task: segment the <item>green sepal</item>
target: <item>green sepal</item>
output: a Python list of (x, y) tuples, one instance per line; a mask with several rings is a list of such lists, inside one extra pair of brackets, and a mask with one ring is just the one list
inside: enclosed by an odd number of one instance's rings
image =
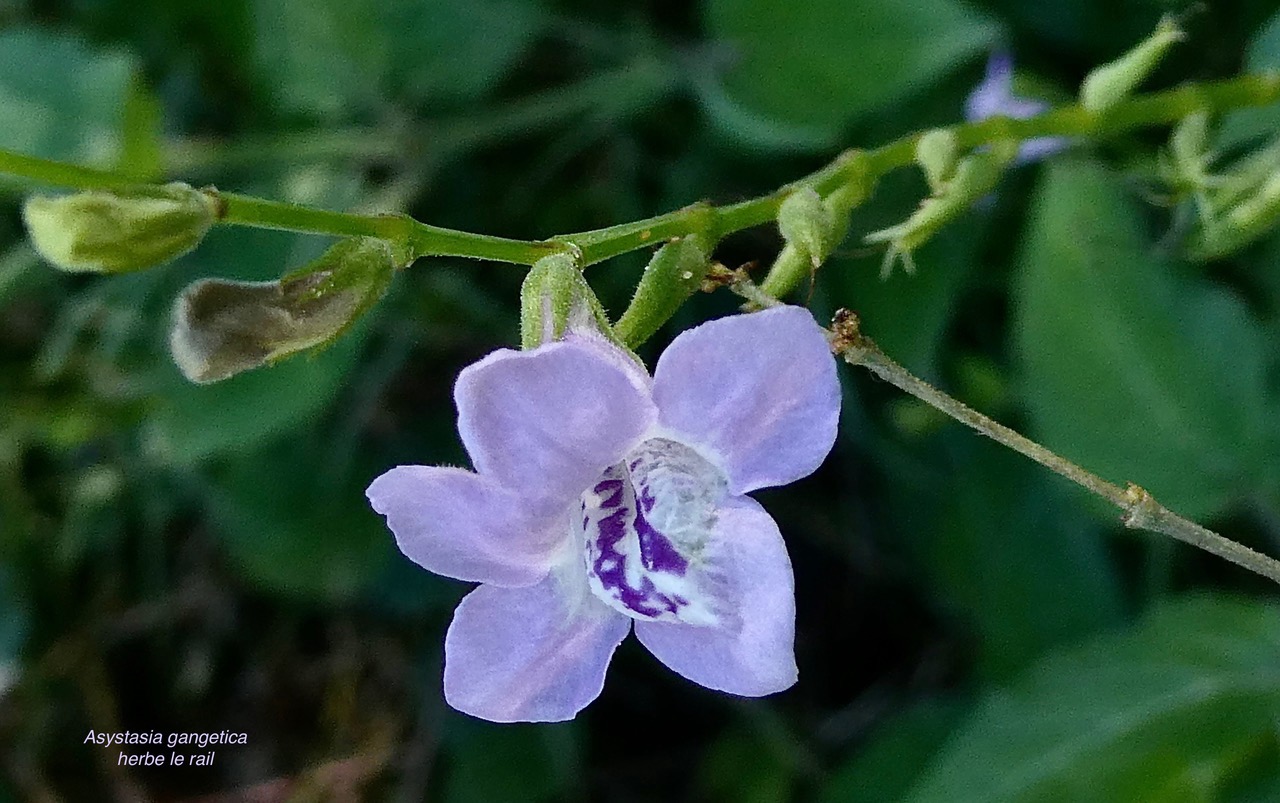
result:
[(572, 330), (587, 336), (600, 337), (631, 354), (615, 333), (601, 304), (587, 282), (573, 253), (561, 252), (544, 257), (536, 262), (527, 274), (521, 290), (521, 344), (523, 349), (530, 349), (559, 340)]
[(1187, 246), (1189, 258), (1200, 260), (1219, 258), (1235, 251), (1258, 239), (1280, 224), (1280, 140), (1276, 140), (1240, 158), (1221, 174), (1204, 177), (1203, 186), (1197, 194), (1198, 225)]
[(924, 173), (931, 191), (937, 193), (952, 178), (957, 166), (959, 152), (957, 136), (952, 129), (935, 129), (926, 132), (920, 136), (916, 143), (915, 152), (916, 161)]
[(23, 205), (22, 216), (34, 248), (48, 261), (60, 269), (76, 272), (121, 273), (149, 268), (172, 260), (188, 252), (199, 244), (218, 216), (219, 204), (215, 196), (175, 181), (166, 185), (115, 192), (95, 190), (60, 196), (32, 196)]
[(836, 226), (835, 217), (816, 191), (809, 187), (803, 187), (789, 194), (781, 203), (777, 217), (779, 230), (786, 244), (794, 247), (813, 268), (819, 267), (835, 247)]
[(1171, 133), (1167, 147), (1158, 155), (1158, 169), (1161, 176), (1175, 192), (1178, 197), (1193, 196), (1203, 215), (1208, 205), (1207, 192), (1213, 182), (1208, 170), (1212, 158), (1210, 154), (1210, 122), (1208, 112), (1198, 111), (1180, 120)]
[(1177, 26), (1172, 17), (1166, 16), (1160, 20), (1154, 32), (1139, 44), (1116, 60), (1100, 66), (1091, 71), (1082, 82), (1080, 93), (1080, 103), (1086, 110), (1096, 113), (1105, 111), (1123, 100), (1152, 73), (1172, 46), (1185, 38), (1185, 34)]
[[(843, 241), (848, 231), (850, 213), (871, 197), (877, 183), (871, 174), (865, 152), (855, 151), (847, 156), (841, 172), (845, 181), (822, 200), (831, 222), (830, 238), (833, 249)], [(786, 242), (760, 286), (763, 292), (778, 299), (790, 292), (807, 277), (811, 277), (815, 269), (807, 253), (794, 243)]]
[(699, 290), (710, 266), (709, 255), (704, 239), (697, 235), (689, 235), (670, 241), (657, 250), (646, 267), (630, 303), (614, 327), (619, 339), (629, 347), (635, 347), (649, 339), (676, 311), (689, 297)]
[(171, 352), (180, 370), (189, 380), (199, 383), (215, 382), (282, 359), (305, 350), (323, 348), (339, 338), (380, 300), (389, 286), (395, 271), (410, 260), (405, 250), (381, 239), (360, 237), (339, 241), (313, 262), (273, 282), (245, 282), (215, 279), (200, 280), (188, 286), (176, 301), (170, 339)]
[(1201, 174), (1208, 158), (1210, 138), (1208, 113), (1202, 110), (1185, 117), (1175, 126), (1170, 138), (1170, 151), (1176, 163), (1188, 174)]

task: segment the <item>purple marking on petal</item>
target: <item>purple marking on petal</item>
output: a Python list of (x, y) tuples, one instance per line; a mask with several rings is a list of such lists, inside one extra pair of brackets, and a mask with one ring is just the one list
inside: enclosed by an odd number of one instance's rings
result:
[(674, 613), (679, 606), (659, 593), (649, 577), (642, 577), (638, 587), (629, 582), (627, 576), (628, 555), (623, 551), (622, 543), (628, 534), (628, 510), (624, 507), (602, 518), (596, 524), (597, 534), (595, 540), (597, 553), (590, 566), (591, 573), (598, 579), (602, 587), (630, 611), (651, 617), (656, 616), (664, 609)]
[(641, 509), (635, 511), (634, 526), (638, 535), (640, 556), (642, 564), (648, 570), (665, 572), (681, 576), (687, 572), (689, 562), (677, 550), (670, 540), (652, 526), (644, 515), (652, 506), (652, 500), (648, 506), (644, 506), (642, 497)]
[(605, 479), (595, 485), (593, 492), (597, 494), (604, 494), (622, 488), (624, 482), (620, 479)]
[(600, 506), (605, 509), (614, 509), (620, 507), (624, 502), (624, 492), (621, 484), (613, 491), (611, 496), (600, 503)]
[(590, 586), (595, 594), (616, 609), (635, 618), (703, 625), (716, 622), (714, 594), (709, 589), (716, 584), (713, 576), (692, 571), (694, 559), (706, 547), (706, 538), (715, 522), (715, 505), (723, 496), (726, 482), (718, 470), (688, 447), (671, 440), (653, 439), (642, 444), (622, 463), (609, 468), (582, 498), (583, 524), (581, 531)]

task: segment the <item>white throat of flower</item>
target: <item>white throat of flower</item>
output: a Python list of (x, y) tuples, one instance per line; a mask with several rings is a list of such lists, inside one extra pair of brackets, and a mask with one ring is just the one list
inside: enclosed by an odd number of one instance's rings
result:
[(571, 525), (575, 541), (582, 545), (590, 591), (610, 606), (635, 619), (705, 626), (725, 626), (732, 606), (725, 605), (727, 588), (721, 568), (723, 545), (716, 541), (717, 508), (728, 490), (723, 472), (692, 448), (666, 436), (646, 439), (617, 464), (607, 469), (593, 486), (583, 493)]

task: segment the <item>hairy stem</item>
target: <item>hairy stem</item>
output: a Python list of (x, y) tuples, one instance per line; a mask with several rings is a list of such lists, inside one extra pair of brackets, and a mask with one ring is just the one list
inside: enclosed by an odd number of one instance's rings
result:
[[(514, 240), (433, 227), (407, 218), (335, 212), (223, 193), (226, 210), (219, 223), (342, 236), (357, 234), (397, 239), (410, 247), (416, 256), (457, 256), (528, 265), (552, 251), (579, 249), (585, 266), (674, 237), (697, 233), (710, 235), (714, 239), (773, 220), (786, 194), (807, 185), (825, 196), (848, 182), (856, 169), (861, 178), (873, 180), (891, 170), (913, 164), (917, 133), (865, 152), (848, 151), (822, 169), (761, 197), (722, 207), (701, 204), (632, 223), (557, 236), (545, 241)], [(1197, 111), (1219, 112), (1280, 101), (1280, 74), (1258, 74), (1135, 96), (1099, 114), (1075, 105), (1064, 106), (1030, 119), (996, 118), (954, 127), (959, 146), (969, 148), (1000, 140), (1023, 140), (1047, 136), (1105, 138), (1148, 125), (1171, 124)], [(138, 183), (125, 176), (0, 150), (0, 173), (31, 183), (79, 189), (128, 189)], [(500, 125), (480, 126), (486, 131), (505, 131), (528, 122), (532, 110), (518, 110)], [(648, 88), (671, 78), (652, 82), (641, 70), (635, 83), (637, 95), (643, 99)], [(468, 141), (485, 137), (460, 127), (453, 136)]]
[(1046, 467), (1125, 511), (1123, 521), (1127, 527), (1159, 533), (1189, 544), (1280, 583), (1280, 562), (1220, 535), (1171, 511), (1160, 504), (1143, 488), (1131, 483), (1124, 488), (1103, 479), (1030, 439), (978, 412), (920, 379), (889, 357), (869, 338), (860, 333), (856, 316), (846, 313), (838, 315), (833, 327), (833, 348), (846, 362), (864, 367), (877, 376), (980, 433)]

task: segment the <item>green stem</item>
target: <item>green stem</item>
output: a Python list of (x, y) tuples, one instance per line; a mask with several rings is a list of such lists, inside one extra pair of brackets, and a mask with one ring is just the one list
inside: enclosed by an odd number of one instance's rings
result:
[(319, 233), (340, 236), (370, 236), (405, 244), (415, 258), (426, 256), (449, 256), (482, 259), (525, 265), (531, 265), (542, 257), (561, 249), (556, 244), (503, 238), (438, 227), (420, 222), (406, 215), (369, 215), (325, 210), (228, 193), (217, 192), (217, 196), (222, 203), (219, 222), (290, 231)]
[[(1176, 89), (1133, 97), (1102, 114), (1090, 112), (1077, 105), (1065, 106), (1025, 120), (1000, 117), (954, 127), (960, 148), (973, 148), (1002, 139), (1021, 141), (1043, 137), (1058, 136), (1092, 139), (1112, 137), (1144, 126), (1172, 124), (1197, 111), (1207, 110), (1218, 113), (1237, 108), (1266, 105), (1280, 100), (1280, 75), (1271, 73), (1245, 76), (1206, 84), (1190, 84)], [(783, 200), (792, 190), (809, 185), (824, 197), (845, 184), (856, 171), (863, 180), (874, 181), (893, 170), (914, 164), (916, 142), (923, 132), (916, 132), (869, 151), (848, 150), (823, 168), (766, 195), (732, 205), (711, 208), (718, 237), (773, 221)], [(555, 237), (559, 241), (591, 244), (584, 248), (585, 264), (591, 264), (656, 241), (660, 237), (674, 237), (696, 232), (687, 209), (623, 225)], [(640, 239), (635, 233), (649, 231), (651, 236)]]
[(1280, 562), (1225, 537), (1179, 515), (1161, 505), (1144, 489), (1132, 483), (1123, 488), (1100, 477), (1007, 427), (978, 412), (915, 376), (886, 355), (874, 342), (857, 332), (856, 323), (852, 330), (842, 334), (837, 326), (836, 339), (845, 338), (838, 349), (842, 357), (851, 364), (863, 366), (877, 376), (993, 440), (1033, 460), (1121, 509), (1125, 526), (1165, 535), (1196, 547), (1280, 584)]
[(0, 175), (16, 178), (28, 184), (72, 188), (80, 190), (118, 190), (136, 187), (139, 182), (124, 175), (31, 156), (0, 149)]
[[(528, 265), (554, 250), (580, 249), (584, 267), (674, 237), (700, 232), (712, 240), (773, 220), (784, 197), (797, 187), (810, 186), (825, 196), (847, 182), (855, 168), (870, 180), (913, 163), (917, 132), (867, 152), (848, 151), (824, 168), (759, 198), (721, 207), (701, 204), (632, 223), (563, 235), (544, 241), (513, 240), (433, 227), (408, 218), (334, 212), (222, 193), (227, 208), (220, 223), (343, 236), (358, 234), (401, 239), (419, 256), (438, 255), (468, 257)], [(1023, 121), (999, 117), (954, 128), (960, 147), (971, 148), (1000, 139), (1023, 140), (1048, 136), (1105, 138), (1148, 125), (1171, 124), (1198, 110), (1219, 112), (1280, 101), (1280, 74), (1258, 74), (1205, 84), (1191, 84), (1171, 90), (1136, 96), (1099, 114), (1072, 104)], [(0, 150), (0, 172), (32, 183), (80, 189), (128, 189), (137, 183), (122, 175), (17, 154)], [(502, 137), (547, 114), (577, 108), (579, 93), (561, 90), (562, 95), (506, 110), (482, 125), (462, 123), (442, 129), (443, 142), (478, 142), (488, 137)], [(629, 68), (635, 99), (643, 101), (655, 90), (676, 79), (659, 64)], [(582, 95), (604, 102), (618, 85), (602, 77)]]

